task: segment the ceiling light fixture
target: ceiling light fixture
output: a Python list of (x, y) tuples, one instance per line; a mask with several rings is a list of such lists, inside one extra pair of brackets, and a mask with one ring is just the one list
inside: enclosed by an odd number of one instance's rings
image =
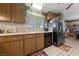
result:
[(62, 3), (57, 3), (60, 5), (62, 5)]
[(40, 10), (41, 10), (43, 5), (42, 4), (38, 4), (34, 3), (33, 2), (32, 7), (37, 9)]

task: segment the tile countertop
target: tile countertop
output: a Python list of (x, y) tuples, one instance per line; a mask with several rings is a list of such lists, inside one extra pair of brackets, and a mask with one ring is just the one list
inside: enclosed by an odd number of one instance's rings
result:
[(1, 33), (0, 36), (4, 36), (11, 35), (17, 35), (28, 34), (40, 33), (48, 33), (53, 31), (36, 31), (34, 32), (27, 32), (15, 33)]

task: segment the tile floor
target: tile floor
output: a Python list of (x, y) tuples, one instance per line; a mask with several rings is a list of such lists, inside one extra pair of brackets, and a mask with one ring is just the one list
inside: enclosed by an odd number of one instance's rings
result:
[(77, 39), (74, 37), (70, 37), (65, 39), (65, 44), (68, 45), (72, 47), (68, 52), (64, 51), (61, 49), (57, 47), (56, 47), (53, 45), (49, 47), (44, 49), (44, 50), (47, 54), (49, 56), (79, 56), (79, 39), (75, 40)]

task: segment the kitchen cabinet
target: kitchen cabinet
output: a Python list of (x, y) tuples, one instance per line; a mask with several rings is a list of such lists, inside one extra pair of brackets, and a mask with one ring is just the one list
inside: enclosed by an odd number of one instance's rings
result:
[(25, 13), (24, 15), (25, 11), (25, 7), (24, 9), (25, 4), (23, 3), (13, 3), (11, 4), (12, 8), (11, 6), (12, 10), (12, 17), (11, 15), (12, 19), (12, 22), (23, 23), (25, 22)]
[(58, 15), (52, 12), (48, 12), (46, 16), (47, 21), (48, 20), (51, 20), (57, 16)]
[(37, 34), (27, 35), (23, 36), (25, 37), (24, 40), (24, 48), (25, 46), (24, 50), (26, 51), (24, 51), (26, 56), (27, 55), (28, 55), (36, 51), (38, 51), (44, 48), (44, 34), (42, 33), (39, 34), (38, 32)]
[(23, 55), (23, 41), (21, 40), (19, 41), (15, 41), (3, 43), (0, 43), (0, 55), (9, 56), (18, 56)]
[(9, 56), (18, 56), (23, 55), (23, 39), (22, 41), (23, 37), (19, 35), (20, 36), (16, 35), (17, 36), (13, 35), (15, 36), (1, 36), (0, 39), (0, 55)]
[(8, 36), (0, 36), (0, 43), (2, 43), (14, 41), (23, 40), (23, 36), (21, 35), (12, 35)]
[(0, 3), (0, 21), (4, 21), (18, 23), (24, 23), (25, 21), (25, 13), (24, 15), (25, 11), (25, 6), (24, 8), (25, 4), (23, 3)]
[(43, 49), (44, 47), (44, 34), (42, 33), (38, 34), (40, 33), (36, 34), (36, 49), (37, 51)]
[(44, 33), (35, 33), (33, 34), (29, 34), (15, 35), (10, 35), (4, 36), (0, 36), (0, 55), (5, 56), (19, 56), (26, 55), (24, 56), (29, 55), (44, 48)]
[(10, 7), (11, 7), (9, 3), (8, 4), (6, 3), (0, 3), (0, 21), (8, 21), (9, 23), (10, 19), (11, 11)]
[(35, 41), (35, 35), (33, 34), (31, 35), (25, 35), (24, 38), (24, 55), (28, 55), (36, 51), (36, 43), (35, 45), (36, 41), (35, 43), (36, 39)]

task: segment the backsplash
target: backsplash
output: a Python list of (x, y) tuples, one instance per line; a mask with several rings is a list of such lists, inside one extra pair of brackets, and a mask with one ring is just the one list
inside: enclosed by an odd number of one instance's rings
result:
[(13, 33), (16, 32), (25, 32), (26, 30), (26, 25), (24, 24), (12, 23), (0, 22), (0, 29), (5, 31), (6, 33), (6, 31), (13, 32)]

